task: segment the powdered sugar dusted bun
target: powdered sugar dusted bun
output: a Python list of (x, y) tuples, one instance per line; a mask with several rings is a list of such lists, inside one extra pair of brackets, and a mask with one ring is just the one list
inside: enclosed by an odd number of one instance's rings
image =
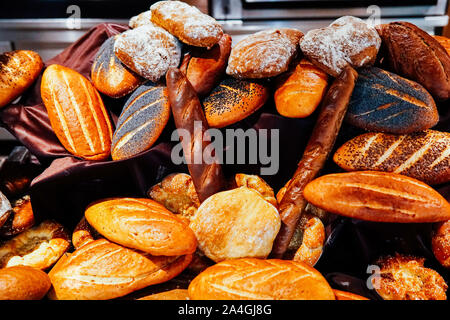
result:
[(152, 25), (145, 25), (125, 32), (117, 36), (114, 46), (114, 51), (117, 57), (128, 67), (143, 77), (156, 83), (167, 71), (171, 67), (177, 67), (180, 61), (181, 55), (181, 43), (175, 37), (165, 30), (159, 27)]
[(134, 29), (135, 28), (145, 25), (152, 24), (151, 19), (151, 11), (149, 10), (144, 12), (143, 12), (131, 18), (129, 22), (129, 27)]
[(345, 16), (338, 19), (325, 28), (311, 30), (301, 39), (300, 44), (301, 49), (306, 56), (316, 65), (329, 74), (336, 77), (348, 64), (356, 68), (373, 64), (374, 63), (381, 44), (381, 40), (375, 28), (367, 24), (362, 20), (358, 18), (350, 16)]
[(287, 71), (289, 64), (296, 55), (298, 51), (298, 44), (303, 34), (299, 31), (295, 29), (281, 28), (283, 29), (271, 29), (258, 32), (243, 39), (234, 46), (231, 52), (226, 73), (236, 78), (265, 78), (275, 76)]
[(222, 27), (220, 25), (215, 19), (203, 13), (196, 8), (180, 1), (159, 1), (151, 6), (152, 22), (168, 31), (175, 36), (181, 41), (187, 44), (200, 47), (205, 47), (210, 48), (219, 41), (223, 33)]

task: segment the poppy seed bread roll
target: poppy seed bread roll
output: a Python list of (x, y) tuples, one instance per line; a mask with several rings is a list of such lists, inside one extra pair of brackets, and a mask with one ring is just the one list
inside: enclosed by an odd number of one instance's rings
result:
[(222, 80), (218, 86), (214, 88), (210, 95), (203, 100), (203, 104), (206, 118), (210, 127), (221, 128), (233, 124), (244, 119), (264, 105), (268, 98), (269, 94), (269, 90), (264, 86), (254, 81), (241, 80), (228, 77)]
[(130, 97), (127, 101), (117, 123), (117, 127), (112, 140), (112, 160), (120, 160), (129, 158), (150, 148), (160, 136), (170, 117), (170, 108), (166, 86), (160, 86), (147, 82), (138, 88)]

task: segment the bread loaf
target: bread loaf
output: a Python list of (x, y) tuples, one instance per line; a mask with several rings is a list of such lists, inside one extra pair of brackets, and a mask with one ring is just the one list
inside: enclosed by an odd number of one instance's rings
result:
[(181, 55), (181, 44), (174, 36), (165, 30), (152, 24), (147, 24), (124, 32), (116, 37), (114, 45), (114, 51), (119, 60), (132, 70), (141, 76), (156, 83), (160, 78), (164, 76), (170, 67), (177, 67), (180, 61)]
[(434, 254), (436, 258), (440, 263), (443, 266), (448, 269), (450, 269), (450, 220), (449, 220), (436, 224), (432, 237), (432, 249)]
[(349, 106), (346, 121), (355, 126), (370, 131), (384, 132), (398, 134), (402, 134), (420, 131), (433, 127), (439, 120), (439, 115), (434, 101), (431, 95), (419, 84), (378, 68), (373, 67), (360, 69), (358, 79)]
[(415, 179), (397, 174), (372, 171), (355, 172), (325, 175), (310, 182), (305, 188), (303, 194), (307, 201), (323, 209), (333, 213), (357, 219), (380, 222), (403, 223), (420, 223), (444, 221), (450, 219), (450, 204), (436, 191), (427, 185)]
[(223, 33), (222, 27), (215, 19), (201, 12), (195, 7), (180, 1), (158, 1), (150, 7), (151, 11), (151, 18), (153, 23), (165, 29), (184, 43), (194, 46), (210, 48), (219, 41)]
[(327, 74), (306, 59), (301, 59), (289, 72), (281, 75), (277, 81), (277, 88), (274, 95), (275, 104), (278, 112), (285, 117), (298, 118), (303, 118), (308, 116), (313, 113), (320, 103), (326, 91), (328, 83), (328, 78)]
[(102, 239), (84, 245), (69, 256), (59, 261), (49, 274), (53, 286), (48, 298), (62, 300), (101, 300), (117, 298), (151, 285), (161, 283), (172, 279), (184, 270), (192, 259), (191, 255), (167, 257), (163, 256), (156, 257), (134, 251)]
[(434, 36), (435, 39), (442, 45), (449, 55), (450, 55), (450, 38), (442, 36)]
[(170, 108), (167, 90), (165, 86), (158, 85), (148, 82), (138, 88), (128, 99), (117, 122), (117, 127), (114, 133), (112, 141), (111, 155), (113, 160), (120, 160), (132, 157), (150, 148), (160, 136), (168, 121), (170, 116)]
[(325, 279), (318, 271), (300, 262), (283, 260), (235, 259), (221, 262), (207, 269), (195, 278), (190, 284), (188, 290), (190, 299), (195, 300), (335, 300), (334, 293)]
[(87, 79), (72, 69), (58, 65), (51, 65), (45, 71), (42, 78), (41, 87), (41, 96), (47, 110), (51, 125), (57, 137), (62, 144), (70, 153), (87, 160), (104, 160), (108, 158), (110, 154), (111, 141), (112, 135), (112, 125), (108, 113), (98, 92)]
[(347, 142), (338, 149), (334, 155), (333, 160), (342, 168), (347, 171), (375, 170), (379, 171), (392, 172), (408, 176), (425, 182), (428, 184), (436, 184), (445, 183), (450, 181), (450, 133), (431, 130), (405, 135), (394, 135), (379, 133), (369, 133), (358, 136)]
[(130, 70), (125, 67), (115, 55), (114, 48), (115, 37), (111, 37), (102, 44), (95, 57), (91, 69), (91, 77), (93, 85), (95, 86), (97, 90), (113, 98), (120, 98), (131, 92), (143, 82), (142, 78)]
[(298, 43), (303, 34), (300, 30), (285, 28), (279, 29), (272, 29), (261, 31), (246, 37), (239, 42), (232, 48), (226, 71), (227, 74), (239, 79), (246, 78), (264, 78), (276, 76), (288, 70), (289, 65), (298, 52)]
[(244, 119), (264, 105), (269, 96), (269, 90), (263, 85), (253, 81), (243, 80), (239, 80), (227, 77), (212, 91), (210, 95), (203, 100), (203, 104), (207, 121), (210, 126), (220, 128), (233, 124)]
[(159, 203), (149, 199), (119, 198), (111, 198), (96, 202), (88, 206), (85, 212), (85, 216), (88, 222), (102, 235), (108, 239), (124, 246), (142, 251), (154, 255), (176, 256), (180, 255), (191, 254), (195, 251), (197, 243), (193, 232), (185, 223)]
[(405, 22), (394, 22), (387, 24), (378, 25), (377, 29), (382, 39), (387, 52), (386, 60), (394, 72), (409, 79), (417, 82), (424, 86), (434, 97), (440, 100), (445, 100), (450, 98), (450, 56), (437, 40), (427, 33), (411, 23)]
[(23, 266), (17, 266), (13, 267), (5, 268), (0, 269), (0, 300), (39, 300), (44, 297), (51, 286), (50, 280), (46, 273), (40, 270), (31, 267)]
[(301, 49), (307, 58), (317, 66), (329, 74), (335, 77), (339, 75), (345, 67), (350, 65), (355, 68), (371, 65), (375, 62), (377, 54), (381, 44), (381, 40), (375, 28), (367, 24), (362, 20), (358, 18), (350, 16), (343, 16), (336, 20), (326, 28), (317, 29), (311, 30), (301, 39), (300, 44)]
[(30, 87), (37, 78), (43, 67), (43, 63), (41, 57), (36, 52), (25, 50), (16, 50), (18, 51), (6, 52), (0, 55), (0, 108), (5, 106), (12, 102), (21, 95)]

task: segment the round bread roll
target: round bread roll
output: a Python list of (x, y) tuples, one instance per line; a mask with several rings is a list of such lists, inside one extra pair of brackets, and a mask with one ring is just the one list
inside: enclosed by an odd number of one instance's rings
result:
[(221, 262), (207, 269), (195, 278), (190, 284), (188, 290), (190, 299), (195, 300), (335, 300), (335, 296), (327, 281), (317, 270), (300, 262), (274, 259), (264, 260), (246, 258), (248, 259), (234, 259)]
[(11, 267), (0, 269), (0, 300), (39, 300), (43, 298), (51, 287), (51, 283), (47, 274), (40, 270), (26, 266), (14, 266), (16, 267)]
[(156, 83), (164, 75), (170, 67), (178, 67), (181, 56), (181, 44), (174, 36), (162, 28), (152, 25), (144, 25), (134, 29), (126, 31), (116, 37), (114, 45), (114, 51), (119, 60), (132, 70), (141, 76)]
[(264, 86), (255, 82), (244, 80), (239, 80), (228, 77), (221, 81), (219, 85), (213, 89), (210, 95), (203, 100), (203, 104), (206, 118), (210, 127), (221, 128), (235, 123), (244, 119), (256, 111), (265, 104), (269, 96), (269, 90)]
[(432, 237), (432, 249), (434, 254), (436, 258), (441, 264), (443, 266), (450, 269), (450, 220), (446, 221), (441, 223), (436, 224), (436, 229)]
[(277, 209), (263, 198), (257, 191), (244, 187), (240, 187), (232, 190), (220, 192), (211, 196), (204, 201), (191, 221), (190, 227), (194, 232), (198, 241), (199, 249), (203, 251), (207, 257), (217, 262), (228, 259), (242, 258), (247, 257), (266, 258), (271, 251), (274, 240), (280, 228), (281, 222)]
[(188, 291), (187, 289), (174, 289), (172, 290), (171, 290), (146, 296), (142, 297), (137, 300), (189, 300)]
[(292, 60), (297, 54), (299, 41), (303, 35), (299, 30), (286, 28), (272, 29), (261, 31), (246, 37), (239, 42), (233, 47), (230, 55), (226, 72), (227, 74), (237, 78), (266, 78), (276, 76), (288, 70), (289, 65)]
[(9, 267), (21, 265), (28, 266), (43, 270), (48, 268), (54, 264), (70, 247), (69, 236), (63, 226), (53, 221), (44, 221), (39, 225), (23, 232), (12, 239), (3, 243), (0, 247), (0, 268), (5, 267)]
[(190, 254), (195, 252), (197, 244), (194, 233), (185, 222), (169, 211), (163, 206), (155, 201), (148, 199), (120, 198), (111, 198), (98, 201), (88, 206), (85, 212), (85, 216), (90, 225), (94, 227), (101, 235), (112, 241), (127, 247), (139, 250), (154, 255), (174, 256)]
[(372, 277), (371, 281), (377, 293), (385, 300), (446, 300), (446, 291), (448, 287), (444, 280), (436, 271), (423, 266), (425, 259), (411, 256), (397, 254), (394, 256), (381, 257), (376, 263), (381, 268), (379, 277)]
[(0, 228), (0, 236), (5, 237), (9, 237), (14, 236), (32, 227), (35, 221), (30, 198), (29, 196), (24, 196), (24, 197), (16, 201), (12, 210), (12, 214), (5, 224)]

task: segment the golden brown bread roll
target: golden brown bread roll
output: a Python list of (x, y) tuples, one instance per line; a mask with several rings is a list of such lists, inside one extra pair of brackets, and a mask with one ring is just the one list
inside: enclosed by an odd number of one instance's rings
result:
[(448, 221), (442, 222), (437, 224), (432, 236), (432, 249), (435, 256), (441, 265), (447, 268), (450, 268), (450, 220), (446, 220)]
[(305, 56), (318, 67), (329, 74), (335, 77), (339, 75), (346, 66), (350, 66), (357, 68), (364, 66), (371, 65), (375, 62), (377, 54), (381, 44), (381, 40), (375, 28), (369, 25), (361, 19), (351, 16), (343, 16), (336, 20), (326, 28), (316, 29), (308, 31), (300, 42), (300, 47)]
[(307, 201), (327, 211), (341, 215), (363, 220), (382, 222), (403, 223), (419, 223), (444, 221), (450, 219), (450, 204), (436, 191), (424, 183), (412, 178), (398, 174), (372, 171), (353, 172), (325, 175), (314, 180), (305, 187), (303, 194)]
[(70, 153), (87, 160), (104, 160), (108, 158), (110, 154), (111, 141), (112, 135), (112, 125), (107, 111), (99, 94), (92, 84), (84, 77), (75, 71), (66, 67), (54, 64), (48, 67), (43, 74), (41, 85), (41, 96), (47, 110), (51, 125), (57, 137), (62, 144)]
[(167, 257), (163, 256), (156, 257), (126, 248), (110, 242), (105, 239), (100, 239), (85, 245), (68, 256), (58, 262), (49, 274), (53, 286), (49, 294), (49, 298), (61, 300), (103, 300), (116, 298), (151, 285), (165, 282), (175, 277), (185, 269), (192, 259), (191, 255)]
[(188, 290), (190, 299), (195, 300), (335, 300), (333, 291), (325, 279), (317, 270), (300, 262), (272, 259), (268, 260), (248, 259), (234, 259), (221, 262), (207, 269), (195, 278), (190, 284)]
[(16, 235), (28, 229), (33, 226), (35, 221), (30, 198), (29, 196), (24, 196), (24, 197), (16, 201), (12, 209), (12, 213), (4, 225), (0, 227), (0, 236), (4, 237), (8, 237)]
[(300, 261), (310, 266), (314, 266), (322, 255), (325, 238), (325, 229), (323, 224), (321, 220), (317, 217), (311, 217), (307, 222), (303, 229), (303, 233), (301, 245), (296, 252), (293, 261)]
[(436, 271), (423, 266), (426, 259), (404, 255), (396, 254), (393, 256), (381, 257), (376, 263), (380, 268), (380, 275), (371, 279), (376, 292), (385, 300), (446, 300), (446, 291), (448, 287), (444, 280)]
[(205, 113), (209, 126), (213, 127), (220, 128), (233, 124), (244, 119), (264, 105), (269, 96), (269, 90), (263, 85), (256, 82), (245, 80), (239, 80), (227, 77), (203, 100), (203, 105)]
[(193, 232), (185, 222), (169, 211), (162, 205), (150, 199), (120, 198), (111, 198), (98, 201), (88, 206), (85, 212), (85, 216), (90, 225), (94, 227), (99, 233), (108, 239), (124, 246), (142, 251), (153, 255), (176, 256), (195, 253), (197, 243)]
[(431, 130), (405, 135), (395, 135), (379, 133), (369, 133), (358, 136), (347, 142), (338, 149), (333, 157), (334, 162), (347, 171), (375, 170), (379, 171), (392, 172), (408, 176), (425, 182), (429, 184), (438, 184), (450, 181), (450, 156), (448, 153), (448, 147), (450, 144), (450, 133)]
[(96, 232), (94, 228), (91, 227), (84, 216), (83, 217), (77, 225), (74, 230), (72, 236), (72, 244), (75, 249), (79, 249), (81, 247), (86, 244), (94, 241), (102, 237), (101, 236), (101, 235)]
[(40, 270), (26, 266), (16, 266), (14, 267), (4, 268), (0, 269), (0, 300), (39, 300), (44, 297), (51, 286), (50, 280), (47, 274)]
[(180, 1), (158, 1), (150, 7), (151, 11), (151, 19), (153, 23), (165, 29), (178, 38), (182, 42), (193, 46), (210, 48), (219, 41), (223, 33), (222, 27), (215, 19), (201, 12), (195, 7)]
[(333, 289), (334, 295), (335, 293), (336, 300), (370, 300), (367, 298), (362, 296), (349, 292)]
[(8, 267), (22, 265), (28, 266), (44, 270), (52, 266), (70, 247), (69, 236), (63, 226), (53, 221), (47, 220), (36, 226), (21, 233), (12, 239), (7, 241), (0, 246), (0, 267)]
[(239, 79), (246, 78), (266, 78), (276, 76), (288, 70), (289, 65), (296, 55), (299, 49), (299, 41), (304, 34), (298, 30), (286, 28), (270, 29), (258, 32), (248, 36), (241, 40), (232, 48), (226, 71), (227, 74)]
[(21, 95), (26, 90), (30, 87), (37, 78), (43, 67), (43, 63), (41, 57), (36, 52), (25, 50), (16, 50), (18, 51), (6, 52), (0, 55), (0, 108), (5, 106), (12, 102)]
[(138, 299), (139, 300), (189, 300), (188, 291), (187, 289), (175, 289), (171, 290), (146, 296)]
[(265, 200), (257, 191), (244, 187), (240, 187), (232, 190), (216, 193), (205, 200), (198, 209), (191, 222), (190, 226), (197, 238), (199, 249), (209, 258), (217, 262), (228, 259), (251, 257), (266, 258), (272, 249), (272, 245), (280, 227), (280, 218), (277, 209)]
[(145, 80), (125, 67), (115, 55), (114, 48), (115, 37), (111, 37), (102, 44), (95, 57), (91, 69), (91, 77), (93, 85), (95, 86), (97, 90), (113, 98), (120, 98), (131, 92), (141, 84)]
[(189, 220), (195, 215), (200, 204), (192, 179), (188, 174), (182, 173), (175, 173), (167, 176), (159, 183), (153, 186), (148, 192), (148, 196), (152, 199), (160, 203), (169, 210), (175, 214), (179, 214), (183, 217)]
[(254, 190), (260, 193), (263, 198), (272, 205), (277, 208), (278, 205), (274, 195), (273, 189), (260, 177), (256, 175), (239, 174), (240, 173), (235, 175), (235, 179), (234, 180), (237, 187), (246, 187)]
[(274, 94), (275, 104), (278, 112), (285, 117), (296, 118), (303, 118), (312, 114), (320, 104), (328, 86), (328, 75), (306, 59), (302, 59), (294, 65), (290, 71), (285, 74), (280, 75), (277, 81), (277, 88)]

